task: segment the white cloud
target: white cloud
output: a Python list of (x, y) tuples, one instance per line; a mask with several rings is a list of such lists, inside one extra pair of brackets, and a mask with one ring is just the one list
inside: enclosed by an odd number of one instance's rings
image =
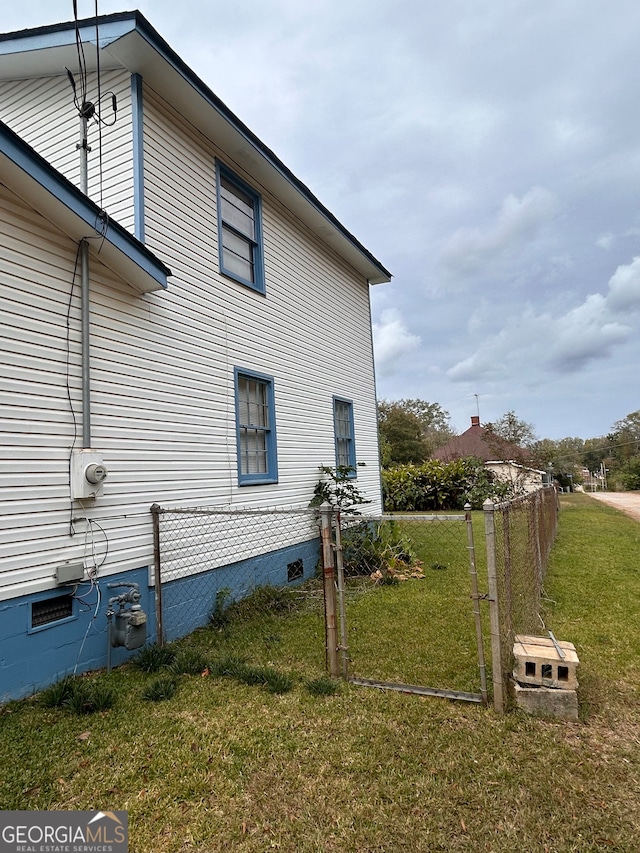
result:
[(556, 333), (551, 350), (549, 364), (563, 372), (573, 372), (582, 368), (590, 361), (609, 357), (615, 346), (625, 343), (629, 338), (632, 330), (629, 326), (623, 325), (613, 319), (610, 313), (606, 298), (599, 294), (592, 294), (580, 305), (555, 321)]
[[(501, 376), (522, 374), (537, 382), (548, 381), (549, 373), (575, 373), (581, 371), (591, 362), (611, 357), (615, 350), (630, 341), (634, 327), (625, 321), (629, 314), (640, 311), (640, 257), (636, 257), (630, 264), (619, 266), (609, 281), (607, 293), (590, 294), (578, 305), (560, 314), (537, 310), (528, 305), (521, 316), (512, 315), (503, 321), (501, 329), (496, 333), (485, 335), (474, 353), (453, 365), (447, 372), (447, 376), (455, 382), (476, 381), (497, 381)], [(475, 314), (475, 325), (469, 329), (477, 340), (482, 334), (482, 323), (487, 328), (490, 319)]]
[(635, 257), (630, 264), (619, 266), (609, 281), (609, 290), (607, 301), (609, 307), (614, 313), (634, 312), (640, 310), (640, 257)]
[(607, 250), (611, 249), (614, 242), (614, 235), (609, 232), (608, 233), (604, 233), (599, 236), (596, 242), (596, 245), (601, 248)]
[(401, 359), (408, 354), (416, 350), (420, 345), (421, 341), (420, 337), (411, 333), (406, 326), (398, 310), (394, 308), (383, 310), (379, 322), (373, 324), (373, 338), (377, 369), (382, 373), (391, 373), (398, 366)]
[(559, 213), (560, 205), (556, 195), (542, 187), (533, 187), (520, 199), (510, 193), (504, 200), (495, 221), (483, 228), (460, 228), (445, 243), (442, 254), (445, 265), (455, 273), (470, 274), (478, 272), (499, 257), (509, 254), (535, 239), (543, 227), (550, 223)]

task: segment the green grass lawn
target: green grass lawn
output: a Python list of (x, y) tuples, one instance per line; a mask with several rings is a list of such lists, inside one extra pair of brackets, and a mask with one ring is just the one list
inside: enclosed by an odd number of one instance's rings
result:
[[(80, 716), (68, 710), (45, 708), (37, 697), (0, 708), (0, 807), (4, 809), (127, 809), (132, 853), (308, 851), (399, 851), (492, 851), (496, 853), (556, 853), (640, 850), (640, 524), (584, 496), (563, 496), (559, 533), (547, 578), (545, 622), (558, 638), (574, 641), (579, 653), (581, 721), (568, 723), (530, 718), (516, 710), (501, 718), (481, 706), (376, 691), (343, 684), (335, 696), (316, 696), (305, 685), (324, 672), (324, 635), (321, 599), (313, 588), (293, 611), (236, 621), (221, 630), (203, 629), (179, 645), (199, 650), (211, 664), (234, 655), (255, 667), (274, 668), (293, 677), (293, 690), (280, 693), (230, 677), (180, 675), (176, 695), (164, 702), (143, 701), (142, 692), (156, 676), (130, 666), (96, 677), (113, 688), (117, 699), (111, 710)], [(455, 571), (425, 569), (426, 579), (351, 594), (349, 605), (357, 633), (389, 638), (371, 655), (354, 640), (353, 656), (367, 678), (385, 674), (412, 679), (424, 656), (436, 660), (459, 630), (456, 620), (442, 619)]]

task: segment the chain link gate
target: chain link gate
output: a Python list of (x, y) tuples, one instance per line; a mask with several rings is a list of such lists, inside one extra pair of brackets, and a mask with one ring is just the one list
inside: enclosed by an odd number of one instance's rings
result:
[[(323, 513), (323, 536), (333, 517), (335, 566), (328, 566), (325, 547), (325, 596), (331, 590), (326, 580), (335, 574), (336, 603), (327, 607), (327, 645), (329, 669), (333, 675), (340, 675), (357, 685), (487, 704), (487, 690), (480, 607), (477, 572), (471, 513), (430, 515), (385, 515), (374, 517), (340, 515), (325, 505)], [(333, 645), (337, 651), (332, 661)], [(433, 643), (434, 632), (439, 640)]]

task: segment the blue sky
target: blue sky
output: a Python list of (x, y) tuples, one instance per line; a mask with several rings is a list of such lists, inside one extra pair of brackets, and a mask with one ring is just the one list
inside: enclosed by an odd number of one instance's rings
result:
[[(640, 79), (637, 72), (640, 13), (638, 0), (446, 0), (237, 0), (233, 2), (140, 0), (136, 6), (188, 64), (291, 169), (394, 275), (393, 283), (372, 289), (378, 392), (381, 398), (419, 397), (439, 404), (450, 413), (454, 428), (463, 432), (479, 404), (482, 421), (490, 421), (511, 410), (534, 426), (539, 437), (599, 436), (640, 405), (637, 374), (640, 356)], [(24, 0), (2, 9), (4, 31), (73, 19), (71, 0)], [(101, 14), (132, 8), (132, 4), (98, 0)], [(77, 0), (80, 17), (94, 15), (95, 0)]]

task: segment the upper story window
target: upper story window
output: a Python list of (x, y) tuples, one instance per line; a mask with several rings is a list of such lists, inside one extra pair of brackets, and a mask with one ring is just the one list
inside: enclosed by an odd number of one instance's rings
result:
[(273, 379), (261, 374), (235, 369), (236, 420), (238, 467), (238, 481), (240, 485), (267, 483), (274, 483), (278, 480), (275, 423), (275, 409)]
[(333, 403), (334, 409), (334, 427), (336, 462), (336, 467), (348, 467), (353, 469), (349, 476), (356, 477), (356, 462), (353, 413), (353, 403), (349, 400), (334, 397)]
[(261, 213), (261, 196), (222, 164), (216, 162), (217, 182), (219, 251), (220, 270), (224, 274), (262, 293), (265, 291)]

